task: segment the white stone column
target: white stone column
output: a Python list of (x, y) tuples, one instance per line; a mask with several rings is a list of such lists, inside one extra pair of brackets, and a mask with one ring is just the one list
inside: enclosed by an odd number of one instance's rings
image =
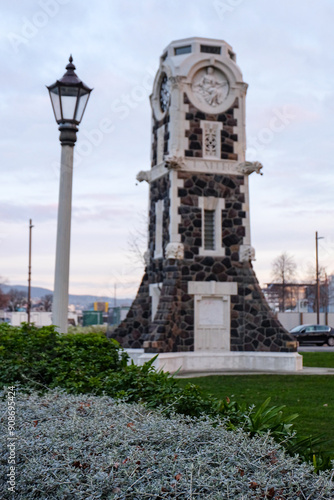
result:
[(52, 314), (52, 321), (59, 333), (67, 333), (68, 325), (68, 301), (69, 279), (70, 255), (71, 216), (72, 198), (73, 159), (74, 144), (62, 144), (59, 195), (56, 252), (54, 290)]
[(171, 102), (169, 110), (170, 115), (169, 130), (170, 137), (169, 140), (169, 157), (178, 157), (184, 155), (184, 126), (188, 125), (185, 121), (183, 115), (183, 105), (182, 101), (183, 95), (183, 86), (182, 82), (184, 77), (178, 76), (171, 76), (169, 79), (170, 84)]

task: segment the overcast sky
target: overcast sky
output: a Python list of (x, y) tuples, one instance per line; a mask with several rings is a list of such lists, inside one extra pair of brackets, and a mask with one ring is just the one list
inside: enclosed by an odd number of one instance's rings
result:
[[(33, 219), (32, 270), (32, 285), (53, 288), (60, 151), (59, 135), (46, 88), (64, 73), (68, 58), (72, 53), (78, 76), (93, 89), (78, 135), (74, 169), (70, 293), (112, 295), (116, 283), (119, 297), (135, 296), (142, 272), (132, 261), (127, 241), (142, 223), (148, 202), (148, 184), (136, 185), (135, 174), (150, 167), (150, 125), (151, 113), (148, 98), (163, 49), (173, 40), (194, 36), (222, 39), (229, 43), (237, 54), (237, 61), (249, 86), (246, 103), (247, 159), (262, 161), (264, 176), (252, 174), (250, 184), (252, 243), (256, 251), (255, 269), (261, 284), (271, 280), (271, 261), (285, 250), (295, 257), (302, 278), (308, 265), (315, 262), (315, 230), (325, 239), (319, 241), (319, 259), (329, 273), (334, 272), (334, 233), (333, 220), (334, 198), (334, 124), (334, 4), (333, 0), (310, 2), (303, 0), (143, 0), (139, 1), (112, 0), (2, 0), (0, 8), (0, 110), (1, 175), (0, 190), (0, 274), (10, 284), (27, 284), (29, 219)], [(110, 132), (97, 132), (106, 118), (113, 122)], [(118, 111), (121, 102), (123, 113)]]

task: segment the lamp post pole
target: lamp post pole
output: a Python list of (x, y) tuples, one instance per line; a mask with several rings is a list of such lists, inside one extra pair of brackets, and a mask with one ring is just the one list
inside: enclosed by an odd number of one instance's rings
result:
[(321, 323), (320, 322), (320, 288), (319, 271), (318, 250), (318, 241), (319, 239), (323, 239), (325, 237), (318, 237), (318, 232), (315, 233), (316, 247), (316, 306), (317, 320), (317, 324)]
[(73, 160), (74, 147), (76, 140), (76, 127), (67, 130), (60, 127), (61, 157), (59, 195), (57, 227), (56, 254), (53, 303), (52, 312), (52, 322), (57, 326), (58, 332), (67, 333), (68, 323), (68, 306), (69, 284), (70, 250), (71, 223), (72, 201)]
[(52, 321), (58, 332), (67, 333), (68, 323), (68, 304), (69, 282), (70, 250), (72, 195), (73, 163), (74, 146), (77, 139), (76, 134), (88, 101), (89, 95), (92, 90), (79, 79), (74, 71), (75, 67), (71, 56), (63, 77), (48, 88), (56, 120), (59, 125), (61, 148), (61, 158), (57, 232), (56, 255), (54, 289), (52, 312)]
[(32, 230), (33, 226), (32, 223), (32, 219), (30, 219), (29, 222), (29, 252), (28, 273), (28, 297), (27, 316), (27, 320), (28, 324), (30, 324), (31, 310), (31, 252), (32, 234)]

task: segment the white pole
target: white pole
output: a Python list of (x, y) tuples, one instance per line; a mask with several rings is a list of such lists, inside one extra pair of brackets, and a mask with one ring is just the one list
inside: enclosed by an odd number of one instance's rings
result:
[(66, 144), (62, 144), (61, 153), (60, 185), (59, 192), (58, 216), (57, 231), (56, 256), (52, 320), (53, 324), (57, 326), (56, 330), (61, 333), (67, 333), (68, 325), (68, 304), (69, 282), (70, 254), (71, 218), (72, 196), (73, 162), (73, 145)]

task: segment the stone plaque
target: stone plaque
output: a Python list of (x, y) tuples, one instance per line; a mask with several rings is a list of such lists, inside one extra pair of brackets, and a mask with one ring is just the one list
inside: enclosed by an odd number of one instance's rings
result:
[(215, 325), (216, 326), (223, 326), (223, 319), (224, 314), (223, 309), (223, 302), (221, 298), (204, 298), (199, 301), (199, 314), (198, 318), (200, 327)]

